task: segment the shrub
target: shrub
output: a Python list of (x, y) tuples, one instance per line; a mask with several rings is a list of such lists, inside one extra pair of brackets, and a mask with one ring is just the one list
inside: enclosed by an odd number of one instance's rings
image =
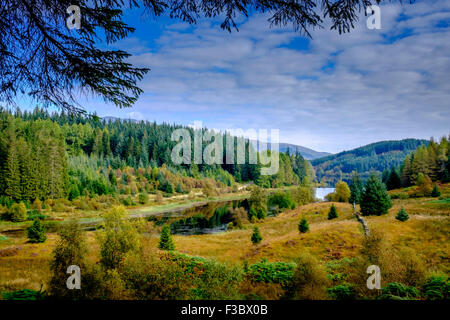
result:
[(292, 280), (285, 286), (286, 292), (286, 298), (305, 300), (317, 300), (326, 299), (327, 295), (326, 292), (326, 288), (328, 284), (326, 273), (323, 268), (313, 256), (307, 253), (302, 253), (296, 261), (296, 267), (293, 274)]
[(408, 214), (404, 209), (403, 206), (399, 211), (396, 217), (396, 219), (403, 222), (409, 219), (409, 215)]
[(175, 246), (172, 238), (170, 232), (170, 225), (166, 225), (162, 228), (159, 245), (158, 247), (162, 250), (175, 250)]
[(277, 262), (267, 262), (266, 260), (262, 260), (261, 262), (253, 264), (248, 267), (247, 275), (252, 281), (270, 283), (275, 283), (286, 284), (291, 281), (296, 264), (295, 263)]
[(73, 220), (61, 226), (60, 230), (58, 231), (59, 239), (53, 252), (53, 258), (50, 264), (50, 268), (52, 273), (50, 281), (48, 285), (48, 291), (51, 296), (61, 299), (67, 298), (72, 299), (80, 298), (82, 294), (81, 290), (71, 290), (67, 288), (66, 283), (68, 277), (67, 270), (68, 266), (73, 265), (78, 265), (83, 271), (85, 268), (85, 256), (87, 252), (87, 240), (79, 224)]
[(330, 208), (328, 215), (328, 220), (331, 220), (337, 218), (338, 216), (336, 207), (335, 207), (333, 203), (332, 206)]
[(36, 198), (31, 206), (31, 208), (35, 210), (39, 213), (41, 212), (42, 208), (42, 201), (40, 199)]
[(25, 204), (22, 202), (18, 203), (14, 203), (13, 206), (12, 204), (9, 210), (9, 214), (11, 221), (16, 222), (21, 222), (26, 220), (27, 218), (27, 210)]
[(355, 290), (354, 290), (352, 285), (345, 284), (341, 284), (327, 289), (327, 291), (330, 296), (331, 297), (336, 300), (352, 300), (356, 299), (356, 295)]
[(278, 206), (278, 208), (283, 209), (288, 209), (295, 208), (295, 203), (292, 198), (290, 193), (279, 191), (281, 192), (276, 192), (272, 195), (269, 198), (269, 204), (273, 206)]
[(24, 290), (20, 290), (11, 292), (7, 292), (2, 294), (4, 300), (42, 300), (44, 299), (44, 295), (41, 291), (37, 291), (28, 289), (22, 289)]
[(306, 219), (303, 217), (300, 221), (298, 227), (300, 233), (305, 233), (309, 230), (309, 226)]
[(40, 219), (35, 219), (33, 223), (27, 230), (27, 235), (30, 243), (42, 243), (46, 241), (45, 229), (42, 225)]
[(140, 193), (138, 196), (138, 200), (140, 204), (144, 204), (148, 203), (149, 199), (149, 197), (147, 193)]
[(308, 187), (307, 187), (302, 186), (298, 187), (292, 191), (292, 197), (295, 202), (299, 205), (304, 205), (313, 201), (314, 201), (314, 193), (312, 189)]
[(446, 299), (446, 300), (450, 298), (450, 282), (447, 276), (443, 275), (436, 275), (429, 278), (422, 287), (422, 293), (425, 298), (429, 300), (442, 300)]
[(409, 287), (397, 282), (393, 282), (386, 285), (386, 287), (382, 288), (382, 295), (378, 299), (389, 300), (404, 300), (417, 299), (420, 295), (419, 290), (413, 286)]
[(230, 212), (233, 221), (232, 223), (234, 227), (241, 228), (242, 228), (244, 222), (247, 221), (248, 221), (248, 215), (246, 211), (243, 207), (236, 207), (238, 208), (233, 208), (229, 209), (229, 214)]
[(257, 244), (261, 242), (262, 238), (260, 234), (259, 228), (256, 225), (253, 230), (253, 235), (252, 233), (251, 239), (252, 243), (256, 245)]

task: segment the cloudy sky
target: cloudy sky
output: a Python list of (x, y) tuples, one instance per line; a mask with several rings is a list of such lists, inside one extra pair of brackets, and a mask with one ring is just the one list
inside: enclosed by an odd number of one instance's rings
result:
[(127, 14), (127, 22), (138, 29), (134, 34), (114, 45), (133, 54), (130, 61), (137, 65), (152, 68), (140, 85), (145, 92), (133, 108), (123, 110), (93, 99), (86, 101), (87, 110), (103, 115), (191, 125), (194, 121), (202, 121), (206, 127), (221, 129), (241, 128), (246, 129), (280, 129), (280, 141), (306, 146), (319, 151), (338, 152), (381, 140), (439, 137), (450, 133), (450, 1), (419, 1), (412, 5), (389, 4), (381, 6), (381, 30), (371, 30), (366, 27), (366, 18), (363, 13), (356, 29), (349, 34), (341, 35), (326, 28), (312, 32), (313, 39), (304, 38), (290, 28), (270, 28), (265, 15), (252, 15), (247, 19), (241, 18), (238, 32), (229, 33), (220, 29), (217, 21), (205, 19), (193, 26), (169, 19), (141, 20), (136, 12)]

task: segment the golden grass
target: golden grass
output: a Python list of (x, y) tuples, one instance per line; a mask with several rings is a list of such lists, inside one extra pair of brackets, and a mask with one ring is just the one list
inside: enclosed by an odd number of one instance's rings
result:
[[(308, 251), (323, 262), (335, 259), (358, 256), (361, 248), (364, 236), (361, 225), (353, 216), (353, 207), (348, 203), (334, 203), (338, 210), (339, 217), (330, 221), (327, 216), (331, 203), (322, 202), (310, 204), (292, 210), (288, 210), (275, 217), (269, 217), (257, 224), (264, 240), (258, 245), (253, 245), (250, 239), (253, 227), (250, 223), (244, 225), (243, 229), (216, 234), (187, 236), (175, 235), (174, 240), (178, 252), (199, 256), (233, 264), (240, 264), (247, 260), (250, 264), (266, 258), (270, 261), (294, 261), (301, 252)], [(429, 206), (430, 201), (436, 201), (436, 198), (418, 198), (420, 199), (393, 200), (394, 205), (385, 216), (365, 217), (370, 229), (383, 232), (386, 239), (395, 249), (410, 248), (421, 254), (429, 271), (437, 270), (449, 274), (450, 232), (450, 204), (437, 207)], [(12, 238), (0, 241), (0, 292), (27, 288), (38, 290), (49, 278), (49, 263), (57, 238), (56, 234), (47, 234), (48, 240), (42, 244), (30, 244), (23, 238)], [(157, 249), (160, 227), (155, 227), (152, 222), (148, 222), (146, 232), (143, 238), (144, 249), (148, 255), (159, 255)], [(99, 249), (93, 232), (87, 232), (90, 251), (88, 260), (97, 261)], [(394, 218), (401, 206), (411, 215), (409, 220), (405, 222), (398, 221)], [(305, 234), (298, 233), (298, 224), (302, 217), (306, 218), (311, 229)], [(448, 191), (445, 185), (443, 190)]]

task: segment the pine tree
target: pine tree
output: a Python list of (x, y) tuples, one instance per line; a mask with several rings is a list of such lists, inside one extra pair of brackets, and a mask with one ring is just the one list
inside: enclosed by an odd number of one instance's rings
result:
[(438, 184), (434, 184), (431, 194), (432, 197), (438, 197), (442, 194), (441, 193), (437, 185)]
[(365, 187), (365, 191), (363, 192), (360, 205), (362, 214), (365, 215), (380, 215), (388, 213), (388, 209), (392, 207), (392, 203), (385, 186), (375, 175), (371, 175), (367, 181)]
[(172, 251), (170, 250), (175, 250), (175, 246), (172, 238), (170, 232), (170, 227), (169, 225), (165, 225), (162, 229), (161, 236), (160, 235), (159, 249), (163, 250), (167, 250)]
[(299, 223), (298, 228), (300, 233), (305, 233), (309, 230), (309, 226), (306, 219), (303, 217)]
[(27, 230), (27, 235), (30, 243), (42, 243), (46, 241), (45, 229), (42, 225), (40, 219), (35, 219), (32, 225)]
[(256, 245), (257, 244), (261, 242), (262, 238), (260, 234), (259, 228), (256, 225), (253, 230), (253, 235), (252, 233), (251, 239), (252, 243)]
[(409, 215), (408, 214), (404, 209), (403, 206), (399, 211), (396, 217), (396, 219), (403, 222), (409, 219)]
[(19, 164), (19, 158), (14, 139), (11, 143), (8, 153), (5, 171), (4, 175), (5, 177), (6, 186), (5, 190), (5, 194), (11, 198), (17, 200), (21, 200), (21, 184)]
[(331, 220), (337, 218), (338, 216), (336, 207), (335, 207), (333, 203), (332, 206), (330, 208), (328, 215), (328, 220)]
[(401, 186), (401, 180), (400, 176), (397, 171), (398, 170), (392, 169), (386, 182), (387, 190), (391, 190), (400, 188)]
[(350, 187), (350, 195), (349, 202), (352, 203), (359, 204), (361, 200), (361, 196), (363, 192), (363, 184), (358, 173), (359, 172), (354, 171), (352, 174), (349, 189)]

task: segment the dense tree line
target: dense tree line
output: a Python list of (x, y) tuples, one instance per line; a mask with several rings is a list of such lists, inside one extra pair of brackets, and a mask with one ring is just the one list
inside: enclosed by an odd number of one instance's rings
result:
[(421, 175), (428, 178), (432, 181), (440, 181), (445, 183), (450, 181), (450, 161), (449, 138), (443, 137), (438, 144), (433, 138), (427, 146), (420, 146), (413, 154), (406, 156), (406, 157), (400, 169), (401, 174), (400, 178), (401, 185), (405, 187), (417, 184), (418, 180)]
[(350, 182), (352, 172), (356, 170), (364, 181), (373, 173), (380, 174), (386, 170), (391, 170), (392, 167), (399, 167), (403, 162), (406, 156), (417, 149), (421, 145), (427, 145), (429, 142), (425, 140), (408, 139), (397, 141), (384, 141), (371, 144), (351, 150), (313, 160), (311, 162), (314, 167), (318, 181), (322, 182), (329, 185), (334, 185), (339, 181), (343, 181)]
[[(248, 156), (253, 147), (251, 143), (245, 141), (246, 155), (246, 164), (226, 164), (226, 135), (219, 134), (224, 141), (223, 164), (173, 164), (171, 157), (172, 148), (179, 142), (170, 140), (174, 129), (185, 128), (194, 136), (194, 129), (165, 123), (159, 124), (141, 121), (123, 120), (104, 120), (78, 115), (68, 115), (63, 112), (50, 114), (46, 109), (37, 108), (31, 112), (23, 112), (18, 110), (13, 114), (8, 111), (1, 111), (0, 146), (0, 179), (1, 183), (0, 194), (16, 200), (27, 200), (68, 197), (71, 201), (81, 195), (99, 195), (116, 193), (129, 194), (159, 191), (169, 193), (184, 193), (193, 188), (206, 188), (211, 191), (216, 186), (232, 186), (235, 181), (242, 182), (252, 181), (264, 187), (275, 187), (287, 185), (296, 185), (314, 179), (314, 172), (310, 164), (297, 151), (295, 154), (279, 153), (279, 172), (271, 176), (262, 176), (259, 154), (257, 154), (258, 164), (250, 164)], [(202, 152), (209, 142), (202, 141)], [(237, 143), (235, 138), (235, 161)], [(208, 129), (200, 129), (205, 133)], [(194, 146), (192, 142), (192, 155)]]

